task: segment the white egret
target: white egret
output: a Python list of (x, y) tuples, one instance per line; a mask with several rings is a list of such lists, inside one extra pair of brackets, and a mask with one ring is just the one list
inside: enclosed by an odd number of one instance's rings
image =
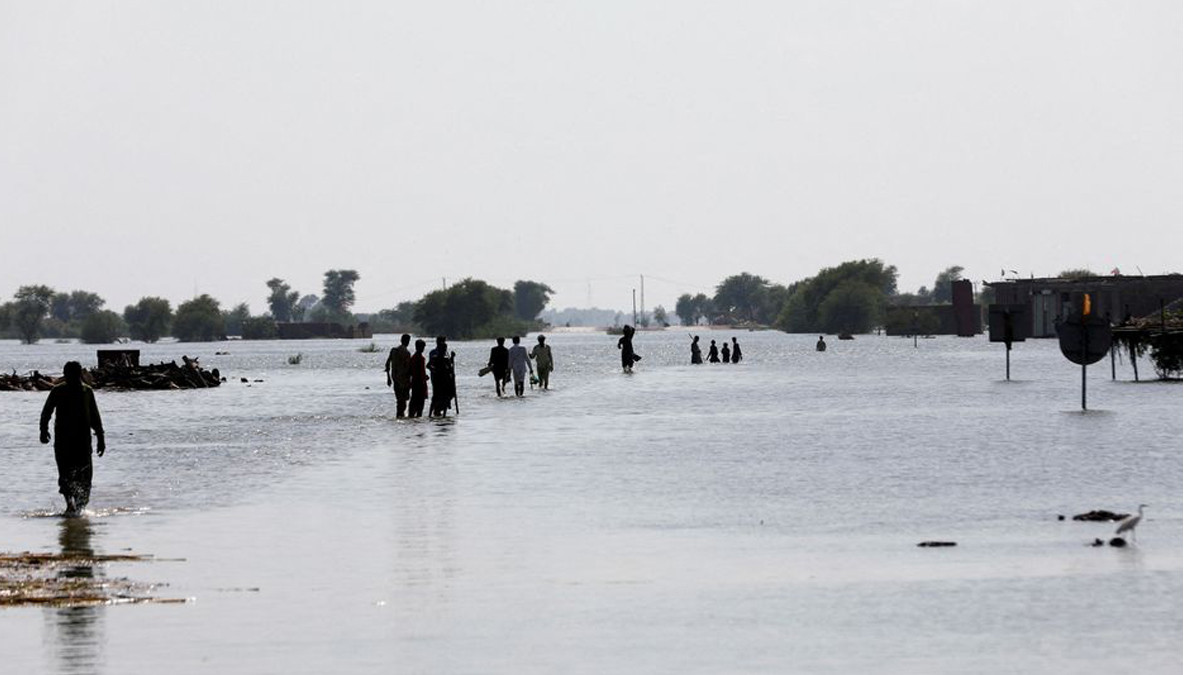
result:
[(1136, 528), (1144, 516), (1143, 510), (1146, 505), (1141, 503), (1138, 508), (1138, 514), (1135, 516), (1131, 516), (1121, 520), (1119, 525), (1115, 532), (1116, 535), (1121, 535), (1122, 533), (1129, 532), (1133, 540), (1136, 541)]

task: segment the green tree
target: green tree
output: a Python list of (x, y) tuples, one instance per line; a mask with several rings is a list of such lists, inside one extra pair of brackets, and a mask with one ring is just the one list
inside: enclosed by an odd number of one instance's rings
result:
[(534, 321), (549, 302), (549, 298), (554, 292), (547, 284), (531, 281), (519, 280), (514, 284), (513, 295), (515, 312), (518, 318), (527, 321)]
[(211, 341), (222, 337), (224, 324), (219, 302), (206, 293), (198, 297), (180, 304), (175, 314), (172, 329), (173, 335), (182, 342), (196, 342)]
[(712, 299), (703, 293), (698, 293), (693, 298), (694, 305), (698, 320), (703, 319), (711, 324), (717, 318), (718, 314), (715, 304)]
[(242, 302), (230, 310), (222, 313), (224, 325), (224, 335), (234, 335), (242, 336), (244, 322), (252, 318), (247, 302)]
[(728, 277), (720, 283), (712, 301), (717, 312), (722, 316), (737, 322), (749, 322), (772, 323), (785, 300), (785, 295), (772, 289), (778, 288), (762, 277), (745, 273)]
[(935, 281), (932, 296), (933, 303), (944, 304), (949, 304), (952, 300), (952, 283), (961, 279), (961, 273), (964, 268), (956, 265), (947, 268), (938, 274)]
[(243, 340), (267, 340), (277, 338), (277, 329), (274, 317), (270, 314), (265, 314), (257, 317), (250, 317), (243, 321), (241, 327), (241, 336)]
[(331, 270), (325, 273), (321, 303), (330, 313), (330, 318), (342, 322), (352, 322), (353, 318), (348, 311), (355, 301), (354, 284), (361, 278), (356, 270)]
[[(835, 332), (826, 327), (820, 315), (820, 310), (828, 296), (842, 284), (851, 281), (858, 281), (878, 290), (881, 297), (890, 297), (896, 293), (896, 282), (898, 275), (896, 268), (878, 259), (864, 259), (842, 263), (835, 267), (823, 268), (815, 275), (793, 284), (780, 312), (786, 312), (786, 321), (776, 321), (777, 325), (789, 331), (809, 332), (814, 331)], [(795, 293), (802, 293), (801, 297), (795, 298)]]
[(292, 291), (289, 285), (279, 278), (272, 278), (266, 282), (269, 289), (268, 304), (274, 320), (282, 323), (291, 322), (298, 318), (300, 295), (298, 291)]
[(528, 332), (528, 325), (513, 315), (513, 292), (491, 286), (485, 282), (468, 278), (456, 283), (447, 289), (435, 291), (427, 294), (414, 305), (413, 318), (429, 335), (444, 335), (451, 339), (466, 339), (509, 335)]
[(80, 334), (81, 340), (87, 344), (110, 344), (127, 333), (127, 327), (122, 317), (115, 312), (108, 310), (100, 310), (89, 315), (81, 322)]
[(69, 293), (55, 293), (52, 300), (50, 312), (52, 317), (66, 323), (78, 323), (101, 309), (105, 305), (105, 301), (98, 294), (81, 290), (75, 290)]
[(791, 285), (787, 290), (787, 297), (780, 311), (775, 323), (777, 327), (789, 333), (802, 333), (815, 331), (816, 327), (810, 320), (810, 314), (806, 305), (806, 285), (802, 282), (798, 282)]
[(15, 295), (9, 311), (11, 324), (15, 327), (22, 342), (26, 344), (33, 344), (37, 342), (40, 336), (43, 325), (48, 316), (55, 293), (50, 287), (43, 285), (28, 285), (19, 287)]
[(654, 308), (653, 313), (654, 322), (659, 326), (664, 327), (669, 326), (666, 309), (660, 305)]
[(675, 312), (682, 324), (686, 326), (695, 326), (699, 318), (699, 310), (696, 304), (695, 298), (690, 294), (682, 294), (677, 300), (675, 306)]
[(884, 295), (880, 289), (866, 282), (852, 279), (842, 282), (825, 297), (818, 310), (819, 323), (823, 332), (836, 333), (860, 333), (869, 332), (879, 325), (883, 311)]
[(168, 300), (157, 297), (143, 297), (135, 305), (127, 306), (124, 311), (124, 318), (132, 338), (148, 343), (153, 343), (169, 332), (173, 317), (171, 306)]
[(413, 316), (416, 302), (401, 301), (393, 308), (381, 310), (369, 322), (376, 327), (377, 332), (410, 332), (415, 323)]

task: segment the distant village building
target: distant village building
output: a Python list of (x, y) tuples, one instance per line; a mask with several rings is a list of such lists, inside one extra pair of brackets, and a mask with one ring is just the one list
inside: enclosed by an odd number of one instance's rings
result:
[(322, 322), (298, 322), (296, 323), (277, 323), (276, 326), (279, 339), (291, 340), (300, 339), (348, 339), (369, 338), (373, 337), (373, 333), (368, 322), (361, 322), (356, 325), (346, 326), (338, 323)]
[(984, 284), (994, 290), (994, 304), (1022, 306), (1024, 311), (1018, 315), (1025, 324), (1023, 333), (1031, 337), (1056, 337), (1055, 322), (1079, 310), (1084, 293), (1090, 294), (1092, 316), (1108, 318), (1113, 324), (1118, 324), (1127, 318), (1140, 317), (1156, 312), (1162, 307), (1183, 298), (1183, 274), (1168, 275), (1134, 276), (1117, 275), (1074, 278), (1070, 279), (1050, 278), (1015, 279)]
[(962, 337), (978, 335), (981, 331), (981, 307), (974, 302), (973, 284), (970, 280), (963, 279), (952, 282), (952, 304), (894, 306), (886, 308), (885, 329), (887, 335), (956, 335)]

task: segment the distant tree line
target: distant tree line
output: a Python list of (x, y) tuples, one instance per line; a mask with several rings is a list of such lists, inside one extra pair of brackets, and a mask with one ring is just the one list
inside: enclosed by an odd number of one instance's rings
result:
[(366, 320), (379, 332), (420, 332), (457, 339), (522, 334), (545, 326), (537, 318), (555, 291), (542, 282), (519, 280), (511, 290), (497, 288), (478, 280), (467, 278), (446, 289), (429, 293), (417, 301), (404, 301), (373, 314), (353, 314), (349, 311), (356, 299), (354, 285), (361, 278), (357, 270), (330, 270), (325, 273), (321, 296), (301, 294), (278, 276), (266, 281), (268, 312), (253, 316), (246, 301), (224, 310), (219, 301), (205, 293), (174, 307), (165, 298), (148, 296), (118, 313), (104, 309), (105, 300), (97, 294), (80, 290), (62, 293), (43, 285), (21, 286), (10, 301), (0, 304), (0, 336), (18, 338), (29, 345), (43, 338), (77, 338), (87, 343), (106, 344), (129, 338), (150, 344), (168, 335), (185, 342), (221, 340), (234, 335), (246, 339), (272, 339), (278, 336), (277, 324), (303, 321), (351, 324)]
[(869, 332), (882, 325), (887, 306), (941, 304), (951, 302), (953, 282), (961, 279), (962, 266), (949, 267), (938, 274), (931, 290), (923, 286), (915, 293), (897, 293), (897, 267), (875, 258), (843, 262), (837, 266), (823, 268), (817, 274), (784, 286), (748, 273), (733, 275), (722, 281), (711, 298), (702, 293), (680, 295), (674, 310), (684, 325), (708, 324), (771, 326), (788, 332), (847, 333)]

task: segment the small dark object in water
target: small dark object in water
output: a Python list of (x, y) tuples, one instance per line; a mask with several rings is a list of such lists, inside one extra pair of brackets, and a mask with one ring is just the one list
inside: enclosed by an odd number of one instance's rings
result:
[(243, 377), (239, 380), (243, 383), (249, 383), (249, 382), (248, 378)]
[(1106, 510), (1093, 510), (1086, 513), (1073, 516), (1071, 520), (1078, 521), (1082, 521), (1105, 522), (1122, 520), (1130, 515), (1111, 512)]
[(919, 547), (950, 547), (957, 546), (957, 542), (947, 541), (925, 541), (918, 544)]
[(1093, 547), (1100, 547), (1104, 545), (1104, 541), (1103, 540), (1099, 538), (1095, 538), (1092, 544), (1090, 545)]
[(262, 379), (256, 379), (252, 381), (256, 383), (261, 383), (265, 381)]
[(837, 337), (837, 339), (842, 340), (853, 340), (855, 339), (853, 335), (849, 333), (840, 333)]
[(1113, 547), (1124, 547), (1128, 544), (1125, 539), (1120, 537), (1114, 537), (1109, 541), (1109, 545)]
[(1058, 521), (1063, 521), (1065, 520), (1065, 516), (1061, 514), (1060, 513), (1057, 517)]

